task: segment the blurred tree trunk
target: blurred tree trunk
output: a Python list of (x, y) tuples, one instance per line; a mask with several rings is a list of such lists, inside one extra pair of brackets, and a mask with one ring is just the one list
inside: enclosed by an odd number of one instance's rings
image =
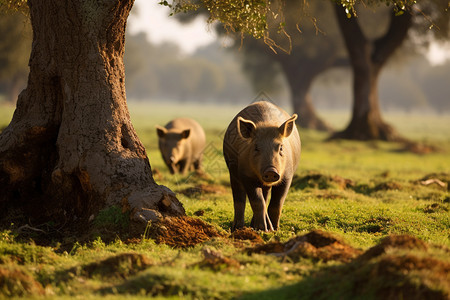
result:
[(291, 93), (291, 100), (293, 107), (293, 111), (298, 114), (297, 123), (303, 128), (313, 129), (323, 131), (332, 131), (332, 127), (319, 117), (312, 103), (310, 92), (312, 84), (315, 78), (326, 70), (332, 67), (337, 61), (335, 57), (331, 58), (328, 56), (317, 58), (304, 58), (304, 59), (297, 57), (293, 54), (288, 55), (281, 53), (276, 55), (272, 54), (276, 60), (278, 60), (282, 68), (288, 83)]
[(383, 121), (379, 105), (378, 90), (378, 83), (380, 72), (388, 59), (401, 45), (407, 36), (407, 33), (412, 23), (412, 16), (409, 11), (405, 11), (403, 15), (397, 16), (392, 12), (389, 27), (385, 35), (373, 42), (368, 40), (364, 35), (360, 27), (356, 17), (347, 18), (346, 13), (343, 7), (339, 5), (335, 5), (335, 10), (338, 21), (346, 46), (349, 55), (353, 73), (353, 108), (351, 121), (347, 128), (340, 132), (335, 133), (331, 138), (340, 138), (362, 140), (372, 140), (376, 139), (390, 141), (394, 141), (403, 140), (392, 126)]
[(130, 211), (132, 219), (146, 221), (149, 208), (173, 214), (184, 214), (184, 209), (170, 190), (155, 183), (145, 150), (132, 125), (126, 103), (123, 59), (126, 21), (134, 0), (69, 1), (49, 0), (28, 0), (33, 31), (33, 45), (29, 64), (30, 70), (27, 88), (20, 94), (12, 121), (0, 136), (0, 217), (10, 219), (22, 213), (25, 218), (37, 221), (53, 221), (74, 226), (75, 219), (77, 224), (86, 225), (101, 209), (115, 205), (121, 207), (123, 211)]
[(323, 131), (332, 131), (331, 127), (319, 117), (312, 103), (310, 91), (313, 80), (317, 76), (312, 74), (312, 72), (304, 72), (300, 69), (294, 67), (297, 65), (292, 65), (282, 64), (284, 69), (291, 93), (291, 100), (293, 107), (293, 112), (299, 115), (299, 117), (296, 122), (303, 128), (313, 129)]

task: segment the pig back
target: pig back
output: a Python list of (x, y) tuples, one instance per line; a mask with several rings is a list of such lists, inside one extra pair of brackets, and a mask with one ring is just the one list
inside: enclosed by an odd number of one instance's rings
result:
[[(250, 144), (240, 136), (237, 130), (237, 119), (239, 116), (247, 120), (253, 121), (257, 127), (263, 124), (278, 127), (291, 117), (287, 112), (272, 103), (265, 101), (259, 101), (248, 106), (239, 112), (230, 123), (227, 129), (224, 137), (223, 150), (226, 163), (231, 172), (237, 172), (239, 164), (246, 164), (246, 161), (251, 158), (246, 156)], [(297, 167), (300, 157), (301, 147), (301, 143), (297, 128), (294, 126), (292, 133), (285, 141), (285, 148), (288, 152), (288, 164), (292, 167), (290, 171), (293, 173)]]
[(168, 123), (165, 127), (169, 130), (184, 131), (182, 130), (190, 129), (190, 134), (187, 140), (187, 147), (189, 147), (191, 151), (192, 159), (199, 159), (204, 150), (206, 142), (205, 132), (199, 123), (192, 119), (186, 118), (176, 118)]

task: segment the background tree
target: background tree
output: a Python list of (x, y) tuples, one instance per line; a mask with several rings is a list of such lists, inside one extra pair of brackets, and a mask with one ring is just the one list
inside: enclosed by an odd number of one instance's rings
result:
[[(301, 1), (288, 1), (283, 9), (283, 14), (286, 21), (285, 31), (289, 36), (292, 48), (289, 54), (283, 51), (273, 51), (260, 39), (248, 38), (241, 46), (239, 40), (236, 44), (244, 54), (243, 61), (244, 68), (252, 80), (256, 90), (268, 89), (276, 78), (276, 74), (281, 73), (285, 79), (289, 88), (293, 111), (299, 115), (297, 122), (301, 127), (322, 130), (331, 130), (330, 126), (318, 116), (312, 102), (310, 91), (313, 82), (318, 75), (333, 67), (347, 65), (344, 49), (333, 16), (332, 7), (330, 1), (317, 1), (308, 3), (306, 9)], [(283, 43), (275, 38), (276, 43)], [(271, 36), (277, 36), (274, 31)]]
[[(353, 75), (353, 104), (352, 117), (350, 123), (344, 130), (333, 135), (333, 138), (342, 138), (364, 140), (378, 139), (390, 141), (402, 140), (396, 130), (382, 119), (379, 105), (378, 84), (380, 74), (389, 59), (405, 40), (413, 24), (413, 15), (417, 13), (416, 9), (422, 9), (419, 5), (409, 7), (403, 11), (399, 11), (397, 7), (392, 7), (389, 25), (385, 33), (376, 39), (372, 40), (368, 38), (362, 29), (356, 17), (348, 17), (348, 10), (337, 3), (335, 9), (338, 22), (350, 58)], [(429, 10), (435, 12), (429, 17), (435, 17), (438, 13), (437, 21), (448, 26), (448, 13), (446, 17), (439, 13), (445, 11), (446, 7), (432, 4), (432, 7), (427, 6)], [(446, 18), (446, 22), (441, 21)]]
[(4, 92), (6, 101), (11, 103), (15, 103), (20, 91), (24, 88), (28, 72), (28, 62), (31, 45), (31, 40), (32, 36), (30, 24), (25, 14), (18, 12), (3, 15), (0, 19), (0, 92)]

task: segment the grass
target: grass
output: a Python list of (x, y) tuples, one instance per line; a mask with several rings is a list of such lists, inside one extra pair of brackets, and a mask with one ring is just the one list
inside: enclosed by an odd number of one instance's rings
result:
[[(257, 254), (247, 255), (243, 249), (252, 246), (247, 240), (238, 244), (227, 238), (215, 238), (189, 249), (175, 249), (148, 239), (132, 241), (118, 239), (106, 244), (100, 237), (88, 243), (77, 241), (76, 236), (53, 242), (51, 246), (38, 246), (33, 241), (25, 240), (11, 227), (0, 232), (0, 297), (36, 298), (63, 299), (69, 298), (96, 299), (106, 296), (112, 299), (143, 299), (151, 296), (162, 299), (214, 299), (218, 298), (271, 299), (322, 299), (379, 298), (379, 291), (389, 283), (392, 291), (406, 283), (416, 283), (409, 289), (420, 291), (423, 284), (433, 291), (450, 290), (437, 274), (450, 263), (450, 192), (436, 184), (424, 185), (419, 182), (427, 176), (450, 182), (450, 125), (448, 116), (431, 116), (387, 114), (386, 119), (408, 137), (432, 145), (437, 151), (426, 154), (405, 153), (402, 145), (379, 142), (363, 143), (348, 141), (324, 142), (326, 134), (300, 129), (302, 141), (302, 158), (294, 182), (284, 206), (280, 230), (274, 233), (258, 233), (267, 242), (284, 242), (315, 229), (320, 229), (335, 234), (352, 247), (366, 250), (393, 234), (408, 234), (426, 243), (427, 250), (388, 249), (386, 255), (373, 258), (363, 264), (357, 262), (343, 263), (302, 258), (298, 260), (280, 259), (272, 255)], [(229, 236), (233, 216), (232, 199), (227, 170), (222, 154), (222, 135), (232, 117), (241, 109), (236, 106), (185, 105), (132, 103), (130, 110), (134, 126), (146, 148), (156, 181), (174, 190), (185, 207), (188, 216), (196, 216)], [(170, 119), (181, 115), (197, 119), (205, 128), (208, 142), (204, 162), (205, 175), (170, 176), (157, 147), (155, 124), (165, 125)], [(117, 230), (128, 222), (115, 207), (103, 212), (96, 220), (97, 225)], [(383, 265), (397, 266), (398, 260), (412, 256), (418, 266), (427, 261), (437, 262), (424, 269), (408, 271), (392, 268), (383, 272)], [(224, 263), (213, 268), (204, 265), (206, 250), (215, 252), (236, 262), (236, 265)], [(337, 128), (344, 126), (345, 114), (332, 112), (322, 112), (323, 116)], [(9, 122), (12, 112), (10, 106), (0, 110), (0, 128)], [(361, 280), (369, 281), (374, 290), (364, 289)], [(245, 222), (250, 223), (251, 209), (247, 204)], [(371, 274), (377, 273), (378, 282)]]

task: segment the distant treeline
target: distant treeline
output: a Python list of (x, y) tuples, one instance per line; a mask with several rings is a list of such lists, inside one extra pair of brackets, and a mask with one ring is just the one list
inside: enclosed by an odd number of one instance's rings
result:
[[(159, 99), (178, 101), (247, 103), (255, 97), (259, 91), (253, 88), (252, 81), (248, 79), (242, 69), (243, 56), (236, 50), (225, 48), (219, 42), (201, 48), (191, 55), (182, 54), (181, 50), (174, 44), (167, 44), (155, 45), (148, 42), (144, 33), (127, 36), (125, 58), (127, 95), (129, 100), (138, 100)], [(380, 85), (380, 99), (383, 110), (433, 110), (437, 112), (450, 111), (450, 102), (447, 97), (450, 93), (450, 86), (447, 81), (450, 76), (450, 62), (435, 66), (431, 65), (428, 60), (421, 55), (417, 55), (407, 61), (393, 65), (382, 74)], [(351, 74), (346, 68), (338, 68), (325, 73), (313, 84), (312, 93), (313, 101), (318, 108), (333, 109), (348, 108), (351, 104)], [(289, 93), (284, 78), (278, 78), (277, 84), (268, 86), (266, 92), (280, 102), (288, 102)]]
[[(251, 81), (243, 70), (245, 55), (236, 48), (227, 49), (218, 42), (199, 49), (193, 55), (186, 55), (174, 44), (155, 45), (148, 42), (144, 33), (127, 35), (125, 57), (127, 95), (129, 100), (161, 99), (178, 101), (248, 103), (263, 89), (278, 102), (289, 103), (289, 89), (286, 84), (286, 79), (276, 74), (275, 84), (256, 83), (253, 77)], [(450, 83), (450, 62), (433, 67), (423, 56), (417, 55), (390, 66), (382, 73), (380, 85), (380, 101), (383, 109), (415, 110), (419, 109), (441, 112), (450, 111)], [(28, 62), (31, 40), (29, 24), (24, 21), (23, 16), (11, 16), (0, 21), (3, 34), (0, 40), (0, 101), (16, 102), (18, 93), (25, 88), (28, 74)], [(323, 73), (313, 84), (312, 93), (314, 105), (320, 108), (334, 109), (351, 107), (351, 73), (343, 67)]]
[(128, 35), (126, 39), (125, 61), (127, 98), (135, 100), (162, 99), (180, 101), (194, 101), (198, 102), (213, 101), (227, 101), (238, 102), (249, 98), (253, 93), (249, 83), (240, 69), (240, 62), (236, 55), (216, 45), (200, 49), (192, 55), (184, 55), (176, 44), (167, 43), (159, 45), (154, 45), (148, 42), (144, 33), (133, 35)]

